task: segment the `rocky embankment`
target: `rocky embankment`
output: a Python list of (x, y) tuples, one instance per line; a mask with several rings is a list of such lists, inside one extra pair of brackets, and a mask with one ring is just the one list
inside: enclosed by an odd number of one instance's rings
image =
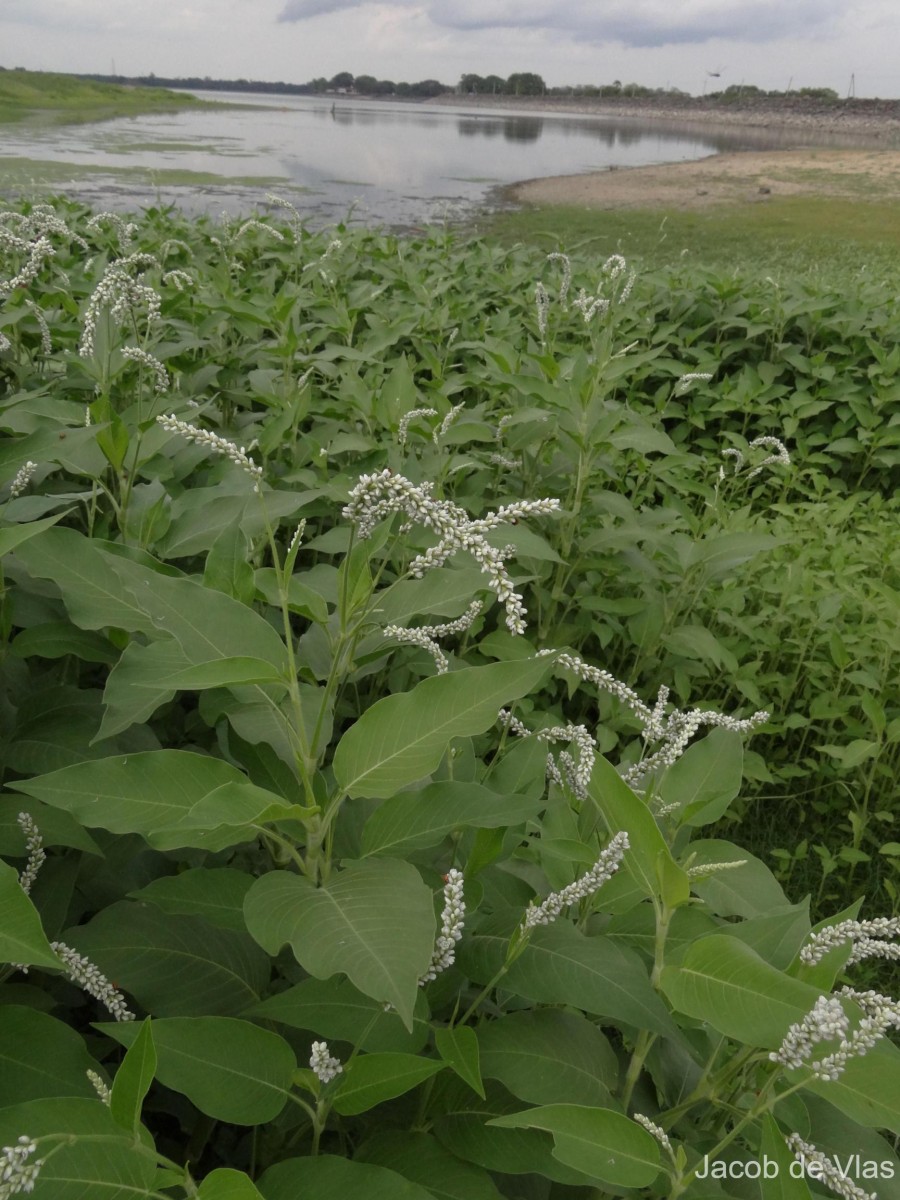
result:
[(841, 101), (823, 101), (800, 96), (775, 98), (757, 97), (742, 101), (727, 101), (706, 97), (631, 97), (592, 99), (569, 97), (527, 97), (447, 94), (427, 102), (484, 110), (567, 114), (612, 118), (637, 118), (646, 120), (765, 129), (787, 129), (880, 139), (887, 145), (900, 143), (900, 100), (856, 99)]

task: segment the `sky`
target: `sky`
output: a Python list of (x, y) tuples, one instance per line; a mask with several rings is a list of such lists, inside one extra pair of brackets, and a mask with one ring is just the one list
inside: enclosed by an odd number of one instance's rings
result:
[(744, 82), (769, 89), (829, 86), (842, 95), (900, 97), (900, 5), (897, 0), (396, 0), (386, 3), (359, 0), (109, 0), (0, 0), (0, 66), (57, 71), (260, 79), (299, 83), (344, 71), (397, 81), (435, 78), (452, 85), (465, 73), (508, 75), (519, 70), (539, 73), (549, 86), (633, 81), (650, 87), (676, 87), (693, 94)]

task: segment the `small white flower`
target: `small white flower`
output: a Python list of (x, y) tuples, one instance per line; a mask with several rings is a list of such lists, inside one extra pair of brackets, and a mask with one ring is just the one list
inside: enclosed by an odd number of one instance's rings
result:
[(95, 1071), (91, 1069), (87, 1069), (86, 1073), (89, 1080), (102, 1102), (108, 1106), (110, 1104), (111, 1090), (99, 1074)]
[(148, 369), (154, 377), (154, 389), (159, 395), (169, 389), (169, 376), (165, 367), (159, 359), (139, 347), (126, 346), (121, 349), (125, 359), (139, 363)]
[(3, 1147), (0, 1151), (0, 1200), (6, 1200), (18, 1194), (32, 1193), (44, 1160), (28, 1161), (37, 1150), (37, 1143), (28, 1136), (23, 1135), (18, 1138), (15, 1145)]
[(713, 376), (711, 372), (691, 372), (682, 375), (677, 382), (675, 390), (676, 395), (682, 395), (686, 393), (690, 387), (692, 383), (699, 381), (707, 381), (711, 380)]
[(12, 481), (10, 488), (10, 493), (9, 498), (14, 499), (21, 495), (26, 489), (39, 464), (29, 460), (19, 469)]
[[(876, 1194), (866, 1192), (851, 1180), (844, 1171), (822, 1152), (817, 1149), (813, 1144), (805, 1142), (798, 1134), (792, 1133), (785, 1139), (796, 1160), (802, 1164), (806, 1173), (822, 1182), (831, 1190), (846, 1200), (876, 1200)], [(808, 1170), (811, 1165), (816, 1168), (814, 1173)]]
[(670, 1140), (663, 1129), (643, 1114), (639, 1113), (633, 1113), (633, 1119), (655, 1138), (660, 1145), (671, 1155), (673, 1151)]
[(789, 466), (791, 462), (788, 450), (778, 438), (762, 436), (757, 438), (750, 442), (750, 448), (762, 447), (776, 452), (764, 459), (759, 465), (749, 472), (747, 479), (752, 478), (759, 474), (766, 466), (775, 465)]
[(462, 872), (452, 867), (445, 877), (444, 896), (444, 904), (442, 912), (441, 929), (436, 941), (431, 963), (427, 971), (419, 978), (419, 987), (423, 986), (452, 965), (455, 960), (455, 948), (462, 935), (465, 920), (464, 879)]
[(593, 867), (576, 881), (559, 891), (551, 894), (539, 905), (530, 904), (521, 926), (525, 931), (537, 925), (547, 925), (554, 921), (568, 906), (593, 895), (617, 870), (629, 845), (628, 835), (624, 831), (616, 834), (601, 853)]
[(900, 945), (893, 944), (883, 939), (900, 937), (900, 916), (889, 918), (882, 917), (864, 921), (848, 920), (826, 927), (810, 936), (809, 940), (800, 952), (800, 960), (809, 965), (817, 964), (831, 949), (848, 941), (852, 942), (852, 951), (848, 961), (850, 965), (871, 957), (880, 957), (896, 961), (900, 959)]
[(545, 341), (548, 326), (549, 306), (549, 297), (543, 283), (537, 282), (535, 289), (535, 300), (538, 328), (542, 343)]
[(408, 411), (401, 417), (398, 428), (398, 435), (397, 439), (400, 446), (405, 446), (408, 438), (408, 429), (411, 422), (421, 417), (437, 416), (437, 410), (431, 407), (423, 407)]
[(26, 839), (26, 848), (28, 856), (26, 865), (19, 877), (19, 884), (26, 895), (30, 893), (41, 867), (46, 859), (46, 854), (43, 848), (42, 836), (39, 829), (30, 814), (21, 811), (16, 819)]
[(179, 434), (188, 441), (210, 448), (216, 453), (228, 458), (254, 479), (254, 490), (258, 492), (263, 475), (263, 469), (249, 457), (245, 447), (239, 447), (234, 443), (218, 435), (178, 419), (173, 415), (158, 415), (156, 420), (167, 432)]
[(131, 1021), (136, 1018), (128, 1008), (123, 995), (119, 992), (94, 963), (64, 943), (56, 941), (50, 944), (65, 966), (67, 973), (81, 988), (104, 1005), (116, 1021)]
[(386, 626), (383, 632), (385, 636), (406, 644), (416, 645), (428, 651), (434, 659), (438, 674), (446, 673), (449, 668), (449, 662), (437, 642), (438, 638), (466, 631), (481, 611), (483, 606), (481, 600), (475, 600), (468, 607), (465, 613), (456, 620), (439, 625), (408, 628), (392, 625)]
[(323, 1041), (312, 1042), (311, 1053), (309, 1063), (310, 1067), (321, 1082), (327, 1084), (344, 1070), (339, 1059), (330, 1055), (327, 1042)]

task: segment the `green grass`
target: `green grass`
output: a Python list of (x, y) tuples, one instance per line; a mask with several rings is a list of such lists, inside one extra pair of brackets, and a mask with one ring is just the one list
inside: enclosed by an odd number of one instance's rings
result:
[(728, 269), (752, 267), (772, 271), (800, 273), (865, 266), (872, 275), (894, 273), (900, 266), (900, 214), (895, 204), (879, 202), (861, 203), (826, 196), (773, 198), (761, 203), (722, 206), (699, 211), (654, 209), (618, 211), (556, 206), (532, 206), (496, 213), (479, 221), (478, 231), (505, 244), (517, 242), (549, 248), (576, 248), (600, 255), (616, 252), (658, 267), (686, 260), (710, 267)]
[(77, 79), (69, 75), (3, 69), (0, 73), (0, 123), (15, 123), (28, 120), (51, 124), (77, 123), (148, 113), (169, 111), (202, 105), (206, 103), (186, 94), (175, 93), (166, 89), (136, 88)]

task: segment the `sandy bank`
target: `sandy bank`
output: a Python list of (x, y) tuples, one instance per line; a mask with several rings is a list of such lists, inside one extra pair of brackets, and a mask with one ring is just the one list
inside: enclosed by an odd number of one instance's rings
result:
[(900, 198), (900, 150), (845, 150), (823, 149), (736, 153), (712, 156), (703, 160), (531, 180), (504, 189), (504, 197), (514, 203), (573, 206), (602, 209), (653, 208), (687, 210), (726, 204), (767, 202), (774, 197), (825, 196), (864, 201), (897, 202)]

